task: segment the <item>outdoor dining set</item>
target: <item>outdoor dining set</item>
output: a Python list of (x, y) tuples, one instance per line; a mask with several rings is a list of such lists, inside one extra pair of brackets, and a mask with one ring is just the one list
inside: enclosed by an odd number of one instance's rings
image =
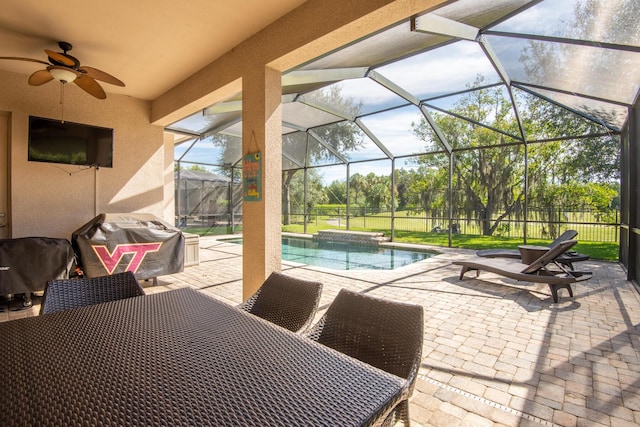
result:
[(398, 419), (409, 425), (408, 404), (420, 366), (423, 337), (423, 307), (386, 300), (342, 289), (321, 317), (317, 311), (323, 284), (273, 272), (252, 297), (235, 307), (189, 287), (146, 295), (132, 272), (101, 277), (49, 281), (45, 290), (39, 316), (0, 323), (0, 342), (5, 352), (0, 374), (11, 382), (0, 404), (0, 424), (4, 426), (112, 425), (123, 426), (238, 425), (327, 426), (394, 425)]

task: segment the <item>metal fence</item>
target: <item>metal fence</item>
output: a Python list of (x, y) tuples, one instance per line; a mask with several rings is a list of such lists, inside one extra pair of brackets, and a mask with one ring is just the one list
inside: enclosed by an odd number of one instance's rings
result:
[[(492, 236), (511, 238), (552, 240), (566, 230), (571, 229), (578, 230), (580, 241), (605, 242), (618, 243), (620, 232), (620, 211), (616, 209), (605, 211), (575, 210), (556, 208), (552, 210), (529, 208), (527, 212), (527, 221), (515, 214), (502, 217), (496, 214), (486, 220), (481, 212), (472, 212), (466, 215), (455, 215), (449, 220), (448, 211), (400, 210), (395, 211), (360, 207), (334, 207), (330, 208), (313, 208), (308, 211), (296, 210), (289, 215), (289, 224), (312, 225), (317, 229), (360, 229), (414, 232), (421, 233), (447, 233), (450, 227), (453, 234), (472, 235), (482, 235), (485, 223), (488, 228), (495, 225)], [(181, 201), (180, 214), (176, 216), (176, 224), (182, 228), (199, 228), (215, 233), (217, 228), (221, 232), (237, 232), (242, 223), (241, 188), (235, 183), (231, 186), (227, 183), (220, 185), (198, 183), (195, 187), (181, 192)], [(234, 193), (233, 210), (229, 209), (229, 202), (222, 203), (230, 192)]]
[[(306, 212), (295, 212), (290, 215), (291, 224), (304, 224), (305, 220), (318, 228), (394, 230), (401, 231), (427, 233), (447, 233), (450, 226), (453, 234), (482, 235), (483, 222), (488, 222), (489, 227), (499, 220), (497, 215), (483, 221), (479, 211), (469, 217), (457, 216), (450, 221), (445, 213), (432, 211), (428, 213), (412, 210), (391, 212), (382, 210), (358, 208), (349, 210), (342, 208), (321, 209), (317, 208)], [(600, 212), (554, 209), (553, 211), (529, 209), (527, 221), (514, 215), (505, 217), (500, 219), (492, 235), (497, 237), (520, 238), (542, 239), (551, 240), (570, 228), (578, 231), (581, 241), (619, 242), (620, 218), (618, 209), (604, 213)]]

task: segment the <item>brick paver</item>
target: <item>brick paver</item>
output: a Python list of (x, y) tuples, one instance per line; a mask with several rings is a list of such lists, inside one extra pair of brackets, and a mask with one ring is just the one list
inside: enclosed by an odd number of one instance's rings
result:
[[(318, 318), (343, 287), (375, 296), (423, 305), (425, 312), (425, 335), (422, 366), (410, 407), (413, 426), (607, 426), (636, 425), (640, 420), (640, 332), (637, 327), (640, 322), (640, 300), (637, 290), (626, 280), (624, 270), (616, 263), (589, 261), (579, 263), (580, 269), (593, 271), (593, 278), (574, 286), (574, 298), (560, 290), (560, 303), (553, 304), (547, 285), (526, 285), (484, 271), (477, 279), (471, 274), (463, 281), (458, 281), (459, 267), (451, 265), (452, 260), (473, 256), (473, 251), (435, 247), (441, 254), (433, 258), (391, 271), (337, 271), (283, 262), (282, 271), (297, 277), (321, 281), (324, 285)], [(148, 294), (184, 286), (194, 287), (232, 304), (240, 303), (242, 294), (242, 247), (211, 238), (200, 238), (200, 265), (186, 268), (183, 273), (159, 278), (159, 286), (153, 287), (149, 281), (143, 283)], [(0, 312), (0, 321), (37, 314), (37, 304), (30, 310)]]

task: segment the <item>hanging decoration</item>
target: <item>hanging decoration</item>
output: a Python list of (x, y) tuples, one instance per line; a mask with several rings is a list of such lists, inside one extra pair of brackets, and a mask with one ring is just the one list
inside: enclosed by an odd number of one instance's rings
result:
[(262, 173), (262, 156), (260, 152), (255, 152), (245, 155), (243, 158), (243, 189), (244, 201), (261, 201), (262, 191), (262, 185), (261, 181)]

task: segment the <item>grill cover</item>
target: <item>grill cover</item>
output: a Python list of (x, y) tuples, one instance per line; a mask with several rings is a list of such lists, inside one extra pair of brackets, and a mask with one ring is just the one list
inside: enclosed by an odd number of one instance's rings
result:
[(75, 257), (71, 244), (67, 239), (40, 237), (24, 237), (26, 238), (8, 239), (0, 240), (0, 295), (27, 294), (43, 291), (48, 281), (58, 279), (68, 279), (70, 273), (75, 267)]
[(76, 231), (72, 235), (72, 244), (79, 258), (85, 277), (95, 277), (128, 271), (133, 271), (138, 279), (147, 279), (183, 271), (184, 267), (184, 237), (181, 231), (151, 214), (102, 213)]

